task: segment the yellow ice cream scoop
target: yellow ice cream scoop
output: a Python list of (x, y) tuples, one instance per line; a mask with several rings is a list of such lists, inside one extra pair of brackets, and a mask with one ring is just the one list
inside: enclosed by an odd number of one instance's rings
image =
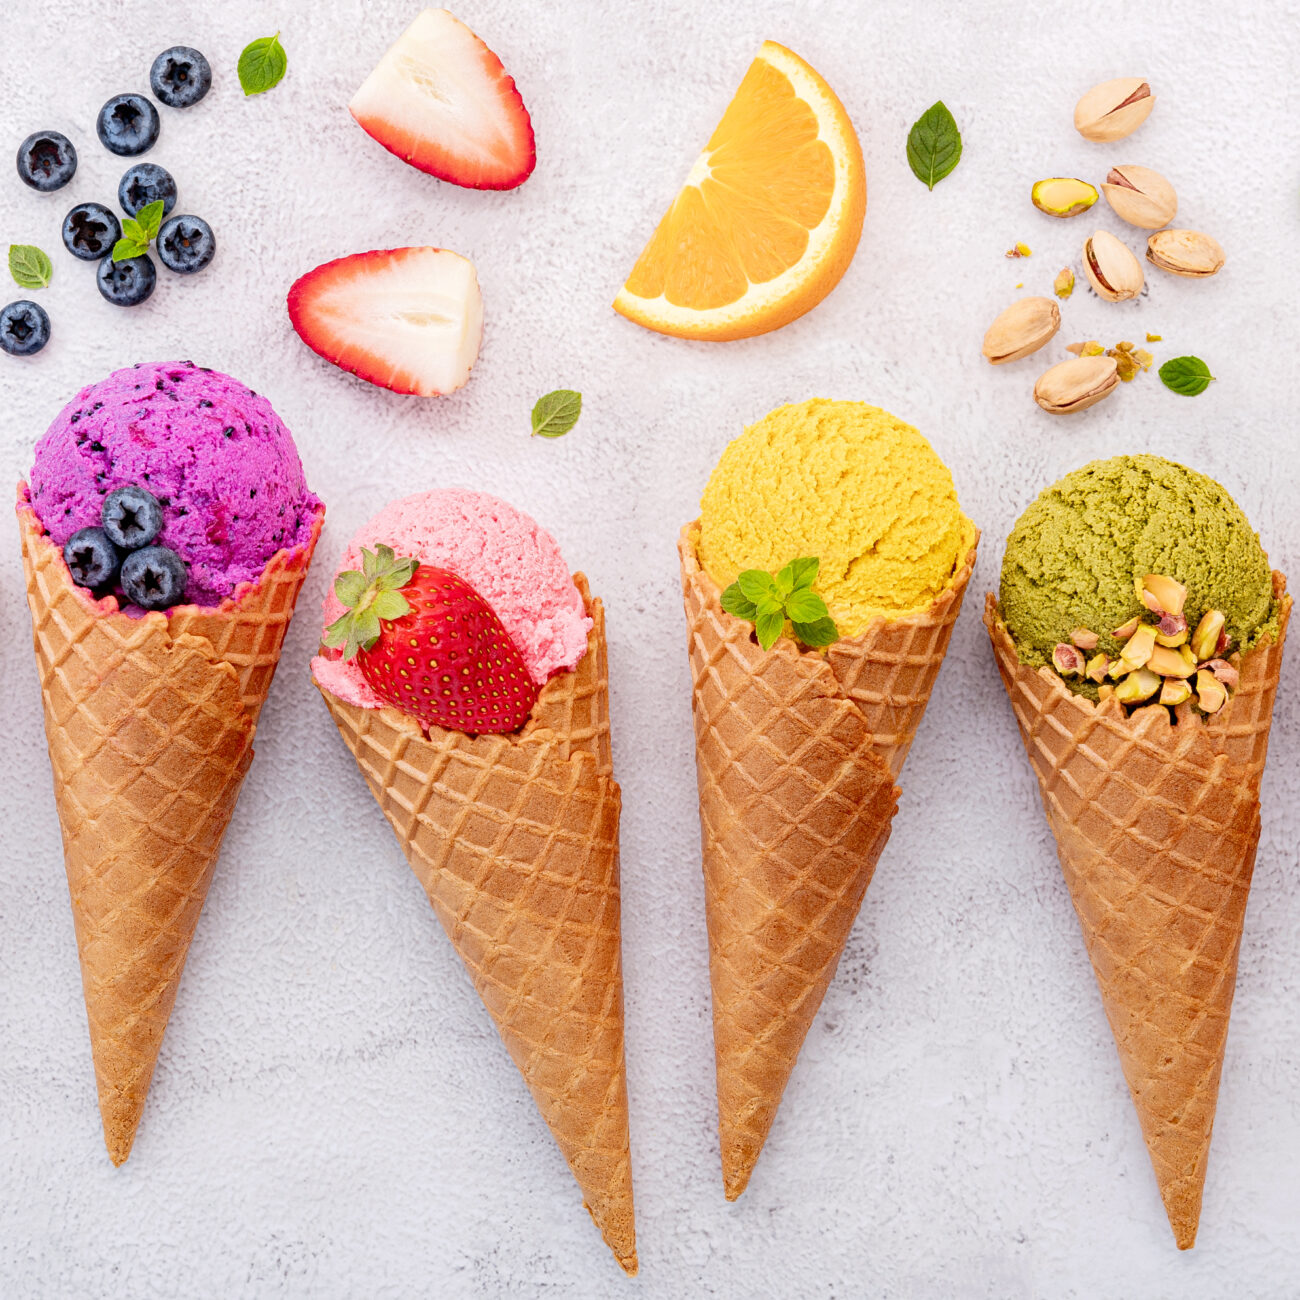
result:
[(701, 501), (700, 562), (713, 580), (724, 590), (746, 568), (775, 572), (794, 558), (816, 556), (821, 564), (813, 589), (823, 597), (842, 637), (856, 636), (874, 616), (897, 618), (930, 606), (951, 583), (975, 541), (975, 525), (962, 513), (949, 470), (919, 431), (885, 411), (864, 403), (816, 399), (776, 409), (727, 445), (711, 477)]

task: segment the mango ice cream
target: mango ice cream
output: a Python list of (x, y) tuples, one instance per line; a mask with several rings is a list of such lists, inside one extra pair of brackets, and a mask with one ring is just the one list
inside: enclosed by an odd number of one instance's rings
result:
[(821, 563), (814, 590), (823, 597), (842, 637), (855, 637), (877, 615), (892, 620), (930, 607), (952, 583), (975, 542), (976, 528), (961, 510), (949, 470), (920, 432), (882, 409), (858, 402), (817, 399), (781, 407), (750, 427), (725, 449), (703, 493), (698, 551), (700, 563), (718, 586), (725, 589), (746, 568), (775, 572), (794, 558), (816, 556)]

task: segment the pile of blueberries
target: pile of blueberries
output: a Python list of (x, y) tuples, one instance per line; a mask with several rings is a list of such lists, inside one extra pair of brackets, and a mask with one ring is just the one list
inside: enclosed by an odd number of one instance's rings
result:
[(100, 527), (87, 527), (71, 535), (63, 549), (64, 558), (75, 583), (98, 593), (109, 593), (119, 584), (127, 600), (145, 610), (163, 610), (182, 603), (188, 579), (187, 568), (178, 554), (169, 548), (151, 544), (163, 526), (162, 504), (148, 491), (137, 486), (125, 486), (110, 493), (104, 498)]
[[(194, 215), (170, 215), (177, 202), (177, 186), (171, 174), (155, 163), (136, 163), (124, 173), (117, 191), (121, 210), (133, 219), (149, 202), (163, 201), (163, 220), (156, 238), (156, 253), (166, 268), (185, 275), (201, 271), (212, 261), (216, 245), (209, 223)], [(65, 247), (78, 259), (98, 263), (97, 284), (102, 297), (116, 306), (135, 306), (149, 298), (156, 285), (156, 269), (148, 253), (114, 263), (110, 254), (123, 232), (118, 218), (106, 205), (87, 201), (72, 208), (63, 220), (62, 237)], [(125, 93), (112, 96), (99, 111), (95, 127), (100, 140), (111, 153), (128, 158), (144, 154), (158, 141), (161, 120), (156, 106), (142, 94)], [(167, 107), (188, 108), (202, 100), (213, 83), (210, 64), (203, 54), (191, 47), (175, 46), (158, 55), (151, 68), (150, 83), (155, 97)], [(21, 142), (16, 161), (19, 178), (43, 194), (59, 190), (71, 181), (77, 169), (77, 151), (67, 137), (56, 131), (37, 131)], [(49, 316), (38, 304), (25, 300), (0, 308), (0, 349), (15, 355), (31, 355), (44, 347), (50, 336)]]

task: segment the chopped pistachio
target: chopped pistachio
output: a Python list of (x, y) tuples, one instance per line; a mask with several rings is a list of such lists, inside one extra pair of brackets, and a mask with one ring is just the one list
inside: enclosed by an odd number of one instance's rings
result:
[(1187, 588), (1170, 577), (1163, 575), (1148, 574), (1141, 579), (1142, 592), (1153, 597), (1157, 603), (1153, 611), (1181, 615), (1187, 596)]
[(1202, 668), (1196, 675), (1197, 705), (1207, 714), (1217, 713), (1227, 703), (1227, 690), (1212, 672)]
[(1124, 641), (1128, 640), (1138, 628), (1139, 622), (1138, 616), (1134, 616), (1133, 618), (1113, 631), (1112, 635), (1114, 639)]
[(1120, 659), (1131, 670), (1141, 668), (1146, 665), (1155, 647), (1155, 628), (1150, 625), (1140, 624), (1132, 635), (1128, 639), (1121, 653)]
[(1028, 257), (1032, 255), (1032, 251), (1027, 244), (1018, 241), (1012, 248), (1006, 251), (1005, 256), (1012, 259)]
[(1099, 641), (1099, 635), (1089, 629), (1081, 627), (1077, 627), (1071, 631), (1070, 639), (1072, 644), (1085, 651), (1090, 651), (1095, 649)]
[(1097, 683), (1103, 682), (1107, 675), (1110, 664), (1109, 657), (1103, 652), (1088, 660), (1085, 671), (1085, 675), (1088, 680)]
[(1115, 688), (1115, 697), (1123, 703), (1134, 704), (1150, 699), (1162, 686), (1162, 680), (1158, 674), (1146, 668), (1140, 668), (1125, 677)]
[(1181, 655), (1177, 649), (1156, 645), (1152, 651), (1146, 666), (1163, 677), (1184, 678), (1190, 677), (1196, 670), (1195, 662), (1190, 663)]
[(1220, 641), (1225, 629), (1226, 619), (1224, 614), (1217, 610), (1208, 610), (1198, 624), (1190, 642), (1192, 652), (1198, 661), (1205, 661), (1215, 656), (1220, 650)]
[(1145, 337), (1145, 341), (1151, 343), (1163, 341), (1162, 336), (1158, 334), (1147, 332)]
[(1217, 658), (1206, 662), (1203, 667), (1211, 672), (1222, 685), (1229, 690), (1235, 690), (1239, 683), (1239, 671), (1225, 659)]
[(1072, 645), (1061, 643), (1056, 646), (1053, 653), (1053, 665), (1062, 676), (1074, 676), (1083, 674), (1085, 664), (1084, 657), (1079, 649)]
[(1169, 678), (1164, 682), (1157, 703), (1171, 707), (1175, 707), (1191, 698), (1192, 692), (1191, 684), (1184, 679)]
[(1057, 297), (1063, 299), (1069, 298), (1075, 286), (1075, 277), (1072, 268), (1066, 267), (1061, 270), (1055, 278), (1053, 288)]
[(1176, 615), (1164, 613), (1157, 626), (1156, 639), (1158, 645), (1175, 648), (1181, 646), (1188, 640), (1189, 634), (1186, 619), (1180, 614)]

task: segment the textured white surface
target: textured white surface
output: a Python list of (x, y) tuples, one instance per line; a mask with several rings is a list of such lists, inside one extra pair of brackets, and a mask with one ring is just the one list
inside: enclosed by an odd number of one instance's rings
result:
[[(5, 156), (30, 129), (62, 128), (82, 154), (74, 185), (50, 198), (24, 190), (0, 157), (0, 241), (39, 242), (54, 257), (53, 343), (34, 361), (0, 358), (0, 481), (26, 473), (32, 443), (79, 385), (131, 360), (184, 356), (230, 371), (268, 394), (297, 436), (311, 483), (330, 505), (326, 533), (193, 948), (133, 1157), (115, 1172), (103, 1151), (12, 516), (0, 510), (0, 827), (0, 1293), (6, 1296), (963, 1296), (1291, 1296), (1300, 1291), (1300, 890), (1296, 886), (1300, 729), (1291, 654), (1264, 792), (1264, 822), (1198, 1248), (1175, 1252), (1041, 811), (977, 614), (1013, 518), (1047, 481), (1095, 455), (1153, 449), (1216, 475), (1238, 496), (1280, 567), (1298, 571), (1294, 410), (1298, 5), (1145, 4), (1090, 14), (1071, 6), (798, 3), (467, 0), (457, 11), (498, 50), (532, 110), (541, 162), (525, 188), (502, 196), (464, 192), (407, 169), (364, 136), (342, 106), (414, 9), (414, 0), (236, 1), (179, 7), (153, 0), (7, 0), (0, 21), (0, 140)], [(749, 1191), (727, 1206), (717, 1170), (709, 1007), (686, 661), (673, 542), (725, 441), (778, 403), (813, 395), (870, 399), (917, 423), (946, 458), (986, 542), (963, 619), (906, 773), (897, 825)], [(318, 600), (347, 536), (389, 496), (443, 483), (503, 494), (545, 523), (608, 603), (617, 771), (624, 788), (624, 954), (641, 1279), (625, 1283), (582, 1211), (570, 1176), (306, 676)], [(825, 305), (781, 333), (734, 345), (692, 345), (643, 333), (607, 305), (764, 37), (786, 42), (825, 73), (860, 127), (870, 201), (858, 259)], [(425, 241), (452, 247), (477, 262), (488, 313), (483, 352), (470, 385), (448, 400), (404, 399), (343, 376), (298, 343), (282, 305), (290, 281), (321, 260), (352, 251)], [(93, 138), (93, 112), (111, 92), (145, 87), (152, 55), (179, 40), (206, 51), (219, 81), (200, 108), (165, 117), (156, 158), (178, 177), (182, 208), (210, 218), (221, 245), (213, 266), (191, 282), (166, 275), (145, 308), (115, 311), (59, 245), (58, 221), (75, 200), (111, 199), (123, 168)], [(1221, 239), (1228, 268), (1205, 285), (1152, 274), (1148, 298), (1118, 308), (1076, 291), (1048, 353), (995, 371), (979, 358), (980, 335), (1020, 282), (1042, 293), (1095, 224), (1139, 242), (1106, 211), (1057, 224), (1028, 206), (1030, 182), (1131, 160), (1157, 167), (1178, 186), (1184, 221)], [(1148, 374), (1087, 415), (1053, 422), (1029, 400), (1034, 376), (1074, 338), (1136, 338), (1163, 333), (1158, 355), (1202, 354), (1220, 380), (1194, 402), (1168, 393)], [(1116, 146), (1087, 145), (1070, 128), (1073, 99), (1096, 80), (1147, 74), (1161, 99), (1139, 135)], [(910, 121), (942, 95), (965, 131), (965, 160), (932, 194), (908, 173), (902, 148)], [(245, 102), (232, 73), (240, 47), (280, 26), (291, 70), (278, 90)], [(582, 388), (587, 409), (575, 433), (556, 443), (527, 438), (531, 402), (556, 385)], [(1035, 249), (1029, 262), (1001, 256), (1018, 239)]]

